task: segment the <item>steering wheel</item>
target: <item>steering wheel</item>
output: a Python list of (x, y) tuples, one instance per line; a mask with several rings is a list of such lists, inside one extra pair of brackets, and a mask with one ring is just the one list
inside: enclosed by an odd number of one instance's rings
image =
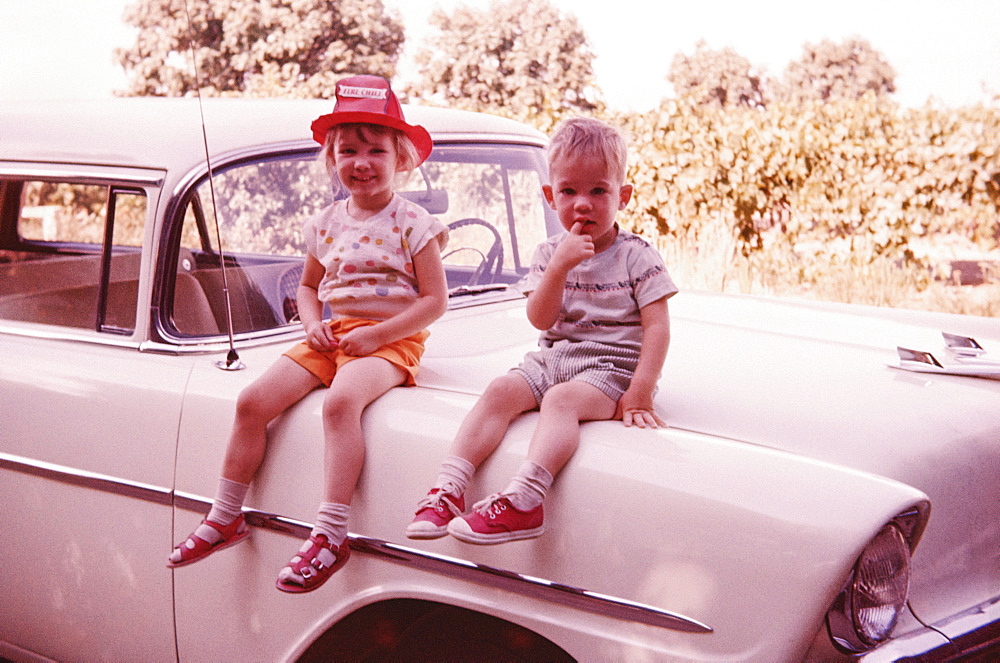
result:
[(287, 268), (280, 276), (277, 283), (277, 288), (278, 298), (281, 303), (283, 320), (284, 324), (291, 324), (299, 321), (298, 314), (297, 295), (297, 291), (303, 269), (303, 264), (297, 264)]
[[(473, 217), (468, 217), (448, 224), (448, 228), (452, 230), (471, 225), (476, 225), (484, 227), (492, 233), (493, 242), (485, 254), (479, 249), (471, 246), (462, 246), (448, 252), (441, 258), (445, 258), (460, 251), (473, 251), (480, 255), (480, 262), (472, 272), (466, 284), (467, 286), (478, 285), (484, 282), (497, 282), (501, 280), (503, 269), (504, 259), (502, 238), (496, 228), (485, 220)], [(483, 280), (488, 275), (489, 281)]]

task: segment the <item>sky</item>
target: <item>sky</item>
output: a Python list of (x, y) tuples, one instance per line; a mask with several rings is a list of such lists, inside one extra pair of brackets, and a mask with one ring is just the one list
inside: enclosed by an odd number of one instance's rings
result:
[[(895, 99), (908, 106), (920, 106), (930, 98), (949, 106), (989, 101), (1000, 94), (1000, 0), (667, 0), (549, 0), (563, 12), (575, 15), (588, 37), (594, 52), (596, 81), (610, 107), (638, 112), (655, 108), (662, 99), (673, 94), (666, 77), (672, 57), (679, 52), (692, 53), (701, 39), (713, 50), (729, 47), (773, 76), (780, 76), (788, 62), (800, 58), (804, 44), (858, 36), (867, 39), (897, 71)], [(113, 62), (112, 49), (131, 45), (135, 33), (120, 20), (128, 0), (0, 0), (0, 99), (77, 99), (105, 97), (126, 84), (124, 74)], [(448, 12), (461, 3), (479, 9), (489, 8), (490, 0), (382, 0), (387, 7), (400, 13), (408, 36), (398, 79), (415, 78), (412, 57), (429, 33), (427, 18), (436, 6)]]

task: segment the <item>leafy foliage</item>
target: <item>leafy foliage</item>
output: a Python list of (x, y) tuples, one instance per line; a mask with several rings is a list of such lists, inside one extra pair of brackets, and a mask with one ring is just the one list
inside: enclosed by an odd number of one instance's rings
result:
[(895, 71), (882, 55), (866, 40), (859, 38), (851, 38), (837, 44), (826, 39), (818, 44), (807, 44), (800, 59), (789, 64), (785, 72), (782, 93), (787, 100), (794, 101), (845, 99), (859, 99), (870, 91), (881, 97), (895, 92)]
[(182, 96), (197, 89), (191, 58), (194, 50), (203, 95), (234, 94), (252, 96), (333, 97), (336, 81), (349, 74), (370, 73), (393, 77), (404, 39), (402, 24), (379, 0), (202, 0), (193, 3), (182, 0), (140, 0), (126, 8), (125, 22), (139, 30), (134, 48), (117, 50), (115, 55), (129, 77), (128, 96)]
[[(636, 194), (622, 221), (658, 239), (664, 252), (675, 245), (693, 247), (700, 261), (715, 260), (723, 271), (742, 264), (739, 280), (781, 279), (834, 293), (831, 275), (840, 274), (888, 288), (899, 265), (913, 266), (900, 289), (910, 292), (927, 287), (925, 265), (934, 263), (926, 248), (947, 238), (986, 252), (1000, 247), (1000, 109), (995, 106), (903, 109), (892, 101), (896, 74), (884, 57), (862, 38), (804, 46), (802, 58), (789, 64), (781, 80), (773, 78), (731, 49), (711, 50), (701, 42), (693, 54), (677, 54), (667, 74), (678, 95), (651, 112), (615, 115), (605, 108), (594, 80), (592, 51), (576, 18), (559, 13), (548, 0), (496, 0), (483, 12), (460, 6), (449, 14), (438, 9), (430, 19), (438, 31), (416, 56), (422, 80), (407, 90), (409, 99), (519, 118), (547, 133), (564, 116), (589, 113), (623, 125), (631, 135), (634, 152), (629, 175)], [(350, 73), (370, 72), (392, 77), (403, 39), (402, 26), (384, 12), (381, 0), (209, 0), (192, 4), (194, 29), (189, 33), (183, 0), (140, 0), (126, 13), (129, 23), (141, 29), (134, 49), (118, 53), (131, 78), (129, 94), (172, 95), (189, 93), (194, 85), (188, 50), (193, 35), (204, 90), (209, 93), (290, 96), (330, 96), (334, 81)], [(867, 303), (888, 303), (873, 293)]]
[(436, 9), (429, 21), (440, 31), (416, 57), (423, 82), (408, 90), (410, 97), (459, 108), (495, 113), (527, 121), (544, 131), (550, 129), (562, 116), (598, 112), (604, 107), (597, 97), (592, 63), (594, 58), (585, 35), (574, 16), (561, 14), (548, 0), (495, 0), (482, 12), (461, 5), (451, 14)]
[(679, 53), (674, 56), (667, 78), (672, 85), (678, 97), (687, 97), (698, 103), (723, 107), (727, 106), (762, 107), (765, 103), (765, 83), (763, 77), (748, 60), (730, 48), (719, 50), (710, 50), (704, 42), (699, 42), (693, 55)]
[[(636, 188), (629, 222), (640, 229), (651, 218), (659, 234), (696, 237), (701, 228), (717, 228), (720, 221), (730, 229), (741, 254), (765, 253), (781, 245), (822, 264), (850, 261), (867, 265), (882, 257), (897, 261), (920, 260), (919, 241), (932, 236), (958, 235), (987, 251), (1000, 245), (1000, 231), (995, 220), (1000, 209), (1000, 109), (978, 106), (947, 110), (929, 107), (904, 111), (891, 101), (869, 93), (857, 100), (812, 101), (795, 104), (771, 104), (765, 110), (697, 104), (688, 99), (664, 101), (657, 113), (624, 116), (637, 148), (629, 175)], [(803, 280), (817, 279), (817, 273), (801, 273)]]

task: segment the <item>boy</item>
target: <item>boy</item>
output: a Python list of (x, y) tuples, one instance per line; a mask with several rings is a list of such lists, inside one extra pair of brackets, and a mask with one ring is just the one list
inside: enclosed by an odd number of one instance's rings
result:
[[(632, 186), (624, 183), (628, 149), (620, 133), (601, 121), (579, 118), (562, 123), (551, 140), (548, 155), (550, 182), (542, 190), (565, 230), (537, 247), (525, 285), (528, 320), (541, 331), (540, 350), (528, 354), (520, 366), (492, 382), (462, 424), (436, 482), (405, 532), (409, 538), (436, 538), (448, 533), (467, 543), (490, 544), (536, 537), (544, 531), (543, 502), (548, 488), (577, 449), (581, 421), (623, 419), (625, 426), (656, 427), (665, 425), (654, 411), (653, 396), (670, 342), (667, 299), (678, 292), (657, 252), (644, 240), (618, 228), (614, 217), (631, 199)], [(505, 490), (478, 503), (466, 515), (464, 493), (475, 469), (498, 447), (514, 417), (537, 408), (541, 412), (529, 446), (528, 457)]]

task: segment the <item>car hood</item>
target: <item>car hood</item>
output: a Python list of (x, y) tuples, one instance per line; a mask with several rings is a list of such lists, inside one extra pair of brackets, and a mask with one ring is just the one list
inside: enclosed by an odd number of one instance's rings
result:
[[(994, 356), (1000, 353), (1000, 320), (902, 312), (880, 309), (734, 296), (684, 293), (670, 301), (672, 340), (656, 400), (658, 410), (671, 427), (777, 449), (835, 465), (865, 471), (911, 485), (930, 496), (933, 514), (914, 562), (913, 600), (919, 615), (932, 620), (1000, 594), (1000, 572), (995, 543), (1000, 537), (1000, 485), (995, 474), (1000, 462), (1000, 380), (914, 373), (897, 369), (896, 346), (939, 352), (943, 346), (941, 331), (974, 335)], [(489, 381), (517, 364), (524, 353), (536, 347), (538, 332), (529, 325), (521, 301), (454, 311), (434, 325), (418, 381), (421, 386), (465, 393), (480, 393)]]

